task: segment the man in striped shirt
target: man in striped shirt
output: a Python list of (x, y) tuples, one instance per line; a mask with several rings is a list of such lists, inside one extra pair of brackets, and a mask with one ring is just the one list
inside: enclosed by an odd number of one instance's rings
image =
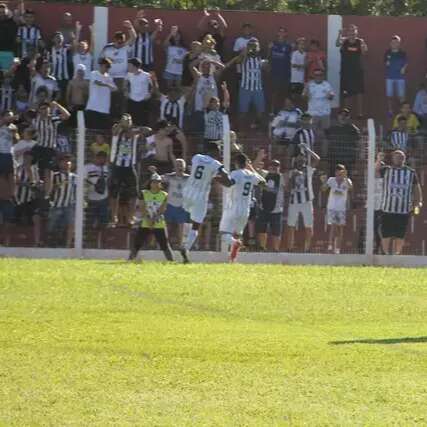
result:
[(71, 247), (73, 235), (76, 197), (77, 175), (71, 172), (72, 166), (71, 157), (68, 155), (63, 155), (59, 161), (59, 170), (56, 172), (52, 172), (52, 176), (50, 182), (50, 193), (51, 207), (49, 212), (48, 225), (48, 233), (51, 238), (55, 231), (55, 236), (62, 235), (65, 230), (66, 236), (66, 247)]
[(56, 32), (53, 38), (53, 45), (49, 53), (49, 57), (53, 75), (57, 81), (59, 89), (60, 94), (58, 99), (64, 100), (65, 95), (67, 86), (71, 76), (71, 45), (66, 45), (64, 42), (64, 37), (62, 33)]
[(397, 255), (401, 254), (403, 248), (405, 235), (410, 216), (414, 211), (415, 207), (419, 210), (422, 206), (422, 190), (416, 172), (411, 168), (406, 165), (406, 155), (402, 150), (397, 150), (392, 153), (392, 161), (390, 166), (383, 166), (377, 160), (376, 171), (377, 177), (383, 178), (383, 189), (381, 206), (382, 216), (381, 230), (382, 240), (382, 249), (385, 254)]
[(397, 120), (398, 124), (398, 127), (392, 130), (389, 137), (390, 141), (391, 148), (395, 150), (400, 150), (407, 153), (409, 136), (407, 129), (407, 120), (405, 116), (399, 116)]
[(306, 157), (303, 153), (298, 154), (294, 161), (294, 168), (290, 171), (284, 186), (289, 192), (289, 202), (287, 223), (288, 227), (288, 246), (290, 252), (294, 250), (294, 241), (295, 229), (300, 215), (302, 216), (304, 224), (305, 235), (304, 246), (304, 252), (309, 252), (313, 233), (313, 226), (314, 222), (313, 213), (313, 202), (314, 198), (313, 185), (313, 177), (315, 170), (311, 163), (317, 164), (321, 158), (306, 145), (302, 145), (301, 149), (306, 151), (307, 155), (311, 157), (312, 162), (308, 163)]
[(17, 40), (19, 48), (19, 54), (20, 58), (31, 58), (38, 53), (42, 51), (44, 44), (41, 33), (40, 27), (37, 25), (35, 25), (35, 12), (30, 9), (26, 9), (22, 17), (23, 25), (19, 26), (17, 34)]
[(147, 72), (154, 70), (154, 49), (156, 38), (163, 28), (163, 22), (159, 19), (154, 19), (154, 30), (150, 32), (150, 23), (145, 17), (145, 12), (142, 10), (138, 10), (134, 24), (136, 36), (129, 48), (129, 57), (134, 58), (138, 58), (142, 63), (143, 70)]
[[(33, 149), (33, 154), (41, 172), (42, 179), (46, 179), (48, 175), (47, 171), (53, 168), (56, 154), (58, 130), (58, 127), (61, 122), (66, 120), (70, 117), (70, 113), (61, 105), (54, 101), (53, 102), (40, 104), (36, 118), (33, 120), (32, 125), (37, 134), (36, 140), (37, 144)], [(54, 114), (52, 114), (52, 110), (56, 110)]]
[(251, 128), (257, 128), (265, 111), (265, 102), (262, 72), (268, 61), (261, 58), (259, 41), (255, 37), (248, 41), (246, 49), (239, 55), (226, 64), (227, 68), (234, 64), (240, 64), (241, 70), (241, 76), (239, 94), (239, 112), (243, 123), (250, 110), (251, 105), (255, 109), (257, 121), (251, 124)]

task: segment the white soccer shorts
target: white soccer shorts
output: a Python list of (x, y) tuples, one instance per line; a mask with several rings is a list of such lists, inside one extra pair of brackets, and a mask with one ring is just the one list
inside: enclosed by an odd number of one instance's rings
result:
[(241, 235), (243, 235), (243, 233), (248, 221), (248, 215), (236, 215), (232, 212), (228, 211), (224, 211), (221, 219), (219, 228), (220, 232)]
[(290, 204), (288, 208), (288, 212), (287, 225), (290, 227), (295, 227), (298, 221), (298, 218), (300, 214), (302, 215), (305, 228), (313, 227), (313, 205), (311, 201), (303, 203)]
[(203, 200), (195, 200), (184, 197), (183, 202), (183, 209), (189, 213), (191, 221), (201, 224), (203, 223), (207, 213), (208, 207), (208, 202)]

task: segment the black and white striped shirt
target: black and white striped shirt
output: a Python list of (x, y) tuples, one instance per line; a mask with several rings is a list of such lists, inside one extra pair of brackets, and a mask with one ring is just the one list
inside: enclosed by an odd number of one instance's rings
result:
[(259, 57), (247, 57), (245, 61), (242, 62), (241, 67), (241, 88), (251, 91), (258, 91), (263, 89), (262, 78), (262, 68), (263, 60)]
[(391, 131), (390, 136), (390, 142), (392, 146), (394, 149), (398, 149), (404, 151), (406, 151), (408, 147), (408, 140), (409, 136), (407, 132), (401, 130), (395, 129)]
[(69, 63), (69, 53), (70, 49), (68, 46), (56, 47), (55, 46), (51, 48), (50, 57), (50, 61), (52, 69), (52, 74), (58, 81), (63, 80), (70, 80)]
[(219, 140), (223, 138), (223, 129), (224, 111), (206, 111), (204, 117), (205, 126), (204, 129), (204, 138), (210, 140)]
[(130, 58), (134, 57), (140, 59), (142, 62), (143, 66), (152, 65), (154, 62), (154, 45), (151, 31), (145, 33), (138, 33), (134, 43), (130, 46), (129, 50)]
[(175, 101), (171, 101), (167, 96), (162, 96), (160, 102), (160, 118), (163, 120), (167, 120), (175, 123), (181, 128), (183, 128), (183, 124), (185, 111), (185, 98), (184, 96)]
[(18, 28), (17, 35), (18, 40), (19, 44), (19, 56), (22, 58), (30, 57), (31, 56), (38, 51), (39, 40), (42, 40), (41, 32), (39, 27), (34, 25), (30, 26), (23, 25)]
[[(299, 170), (296, 169), (291, 172), (293, 178), (290, 191), (290, 195), (289, 204), (299, 204), (303, 203), (310, 202), (314, 199), (314, 195), (312, 182), (315, 169), (310, 166), (306, 166)], [(302, 171), (302, 174), (298, 173)]]
[(397, 214), (408, 214), (412, 208), (412, 203), (413, 189), (414, 185), (418, 183), (417, 177), (415, 171), (411, 168), (407, 166), (399, 167), (394, 167), (386, 166), (381, 169), (381, 176), (383, 179), (383, 191), (382, 196), (381, 209), (383, 212)]
[(35, 165), (31, 166), (31, 170), (29, 172), (28, 168), (23, 165), (18, 168), (17, 173), (19, 179), (19, 183), (16, 188), (15, 198), (17, 205), (20, 205), (31, 202), (34, 198), (34, 192), (30, 184), (37, 184), (39, 181), (38, 167)]
[(60, 116), (54, 116), (43, 118), (39, 115), (32, 122), (33, 127), (36, 131), (37, 135), (36, 139), (39, 146), (55, 149), (57, 145), (57, 139), (58, 127), (61, 122)]
[(76, 198), (76, 193), (77, 175), (73, 173), (69, 172), (59, 172), (54, 172), (52, 181), (53, 189), (51, 195), (51, 207), (58, 208), (69, 207), (75, 204)]
[(315, 141), (315, 134), (313, 130), (314, 129), (307, 129), (299, 128), (295, 133), (293, 141), (296, 144), (304, 144), (308, 146), (311, 150), (313, 150)]
[(121, 167), (135, 167), (137, 160), (137, 155), (138, 137), (136, 136), (129, 138), (123, 133), (113, 136), (112, 140), (111, 153), (110, 160), (113, 165)]

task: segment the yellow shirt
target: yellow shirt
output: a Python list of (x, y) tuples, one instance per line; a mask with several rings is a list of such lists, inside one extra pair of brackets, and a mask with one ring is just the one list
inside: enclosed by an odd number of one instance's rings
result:
[(110, 153), (110, 148), (109, 144), (105, 143), (100, 145), (94, 142), (94, 143), (91, 144), (90, 148), (91, 152), (95, 155), (100, 152), (105, 152), (108, 156)]
[[(415, 133), (418, 129), (420, 127), (420, 123), (416, 115), (412, 113), (407, 118), (407, 131), (410, 133)], [(398, 121), (402, 114), (397, 114), (394, 119), (393, 122), (393, 129), (399, 128), (398, 127)]]
[[(154, 217), (158, 212), (160, 208), (164, 203), (167, 199), (167, 192), (161, 191), (155, 193), (149, 190), (143, 190), (143, 198), (145, 206), (146, 211), (149, 213), (150, 217)], [(160, 229), (165, 228), (166, 225), (165, 220), (163, 215), (160, 215), (154, 224), (151, 224), (148, 217), (144, 217), (141, 226), (143, 228), (155, 228)]]

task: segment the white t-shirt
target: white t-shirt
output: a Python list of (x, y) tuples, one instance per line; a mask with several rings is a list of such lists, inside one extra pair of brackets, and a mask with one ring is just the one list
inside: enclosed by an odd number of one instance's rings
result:
[[(328, 200), (327, 209), (338, 211), (346, 211), (346, 205), (348, 194), (349, 186), (346, 180), (344, 180), (339, 184), (335, 177), (330, 177), (327, 182), (327, 185), (330, 189)], [(351, 185), (351, 181), (349, 178), (348, 180)]]
[(183, 190), (188, 179), (190, 175), (184, 173), (183, 176), (177, 176), (176, 172), (166, 174), (162, 176), (162, 180), (168, 185), (167, 189), (168, 195), (168, 204), (177, 207), (182, 207), (183, 199)]
[(244, 169), (238, 169), (231, 172), (230, 177), (235, 181), (234, 185), (226, 189), (226, 200), (224, 206), (224, 211), (229, 211), (236, 216), (242, 216), (249, 215), (252, 196), (253, 187), (260, 182), (260, 177), (251, 171)]
[(1, 126), (0, 127), (0, 154), (12, 154), (13, 150), (12, 148), (13, 146), (13, 134), (11, 130), (10, 129), (9, 125), (3, 125)]
[(175, 75), (181, 76), (183, 72), (183, 60), (188, 50), (179, 46), (169, 46), (167, 49), (167, 61), (165, 69), (165, 72)]
[(296, 50), (292, 52), (291, 58), (291, 83), (304, 83), (305, 77), (305, 67), (304, 69), (294, 68), (292, 65), (298, 65), (302, 66), (305, 65), (306, 52), (301, 52), (298, 50)]
[(125, 78), (127, 74), (128, 70), (128, 46), (124, 46), (117, 49), (113, 44), (108, 44), (110, 45), (105, 46), (100, 56), (106, 58), (108, 58), (113, 62), (109, 71), (110, 75), (114, 78)]
[(208, 155), (196, 154), (192, 159), (191, 174), (184, 188), (183, 193), (184, 198), (190, 200), (195, 200), (207, 203), (211, 187), (212, 180), (224, 166), (221, 163)]
[(91, 74), (89, 89), (89, 99), (86, 108), (86, 110), (94, 111), (106, 114), (110, 114), (111, 94), (111, 89), (104, 86), (100, 86), (95, 83), (97, 81), (104, 83), (114, 84), (113, 79), (110, 75), (104, 75), (97, 71), (92, 71)]
[(375, 178), (374, 201), (374, 210), (381, 210), (382, 199), (383, 191), (383, 183), (384, 179), (382, 178)]
[(36, 96), (37, 90), (41, 87), (46, 87), (48, 94), (48, 101), (53, 99), (53, 93), (58, 91), (58, 87), (57, 80), (53, 76), (49, 76), (45, 78), (39, 74), (36, 74), (31, 80), (31, 92), (30, 103), (33, 104), (36, 102)]
[(87, 196), (89, 200), (96, 201), (105, 200), (108, 196), (108, 185), (105, 185), (105, 189), (103, 195), (95, 191), (95, 186), (99, 179), (103, 176), (104, 180), (108, 179), (108, 165), (100, 166), (93, 164), (95, 163), (90, 163), (85, 165), (85, 169), (84, 176), (87, 183)]
[(139, 102), (150, 98), (150, 88), (152, 85), (152, 80), (150, 74), (141, 70), (141, 71), (136, 74), (132, 73), (128, 73), (126, 79), (129, 83), (129, 97), (132, 101)]
[(72, 60), (73, 58), (74, 73), (75, 73), (78, 66), (80, 64), (84, 65), (86, 67), (85, 74), (84, 76), (85, 80), (89, 80), (90, 78), (91, 71), (93, 70), (93, 59), (92, 55), (88, 52), (84, 54), (76, 53), (74, 54)]
[(318, 83), (314, 81), (310, 81), (307, 85), (308, 105), (308, 113), (314, 116), (329, 116), (331, 113), (331, 101), (327, 97), (333, 90), (329, 82), (325, 81)]
[(208, 77), (201, 75), (198, 79), (196, 85), (195, 95), (194, 110), (197, 111), (205, 111), (205, 99), (208, 95), (214, 97), (218, 97), (218, 90), (216, 81), (213, 75), (209, 75)]
[(22, 139), (12, 147), (13, 154), (15, 162), (19, 165), (17, 166), (19, 166), (23, 164), (23, 156), (25, 152), (30, 151), (36, 145), (36, 141), (32, 140), (26, 140)]

